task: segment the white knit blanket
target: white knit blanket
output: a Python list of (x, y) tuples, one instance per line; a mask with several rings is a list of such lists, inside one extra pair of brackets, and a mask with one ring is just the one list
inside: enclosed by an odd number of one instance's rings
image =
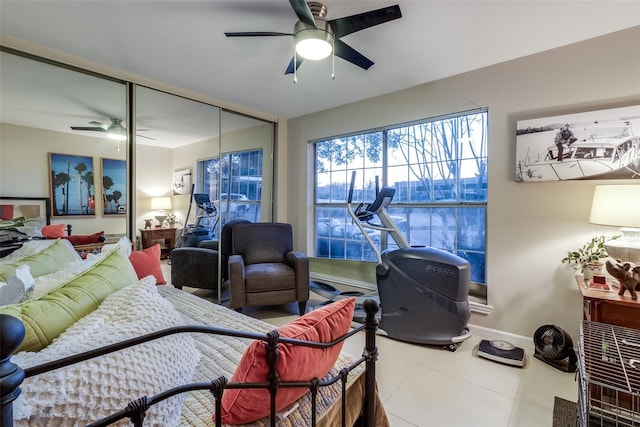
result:
[[(150, 396), (176, 386), (192, 382), (194, 370), (201, 357), (190, 334), (180, 334), (167, 337), (26, 379), (21, 386), (22, 394), (14, 403), (14, 426), (83, 426), (124, 408), (129, 401), (142, 396)], [(149, 276), (138, 283), (120, 290), (106, 298), (96, 310), (83, 318), (70, 327), (47, 347), (36, 353), (22, 352), (15, 355), (12, 360), (24, 368), (86, 351), (162, 329), (184, 324), (183, 318), (168, 301), (159, 295), (153, 277)], [(154, 406), (147, 413), (144, 426), (178, 426), (184, 395), (177, 395)], [(128, 419), (116, 425), (130, 425)]]

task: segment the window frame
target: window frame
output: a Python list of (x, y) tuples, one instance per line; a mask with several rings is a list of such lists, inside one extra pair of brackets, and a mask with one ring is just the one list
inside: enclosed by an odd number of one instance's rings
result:
[[(341, 234), (329, 229), (327, 236), (319, 236), (320, 211), (324, 209), (332, 209), (338, 212), (342, 208), (345, 214), (345, 223), (349, 220), (346, 201), (338, 187), (341, 182), (332, 178), (332, 173), (349, 175), (353, 169), (367, 173), (368, 168), (364, 159), (368, 152), (366, 146), (360, 147), (362, 166), (354, 166), (347, 158), (340, 168), (333, 169), (329, 167), (319, 172), (319, 160), (318, 144), (335, 144), (336, 140), (346, 145), (359, 138), (363, 141), (367, 141), (367, 135), (381, 133), (380, 159), (377, 165), (374, 161), (373, 169), (380, 179), (380, 185), (394, 185), (390, 181), (389, 133), (414, 126), (429, 126), (452, 122), (457, 126), (467, 117), (480, 120), (480, 153), (475, 153), (478, 128), (467, 128), (469, 141), (475, 142), (465, 147), (463, 140), (454, 140), (461, 153), (468, 150), (472, 153), (470, 157), (459, 155), (454, 159), (458, 165), (463, 161), (473, 161), (481, 172), (474, 178), (464, 178), (460, 167), (455, 179), (457, 199), (441, 201), (435, 200), (419, 201), (408, 199), (400, 201), (396, 198), (389, 208), (390, 213), (401, 210), (406, 212), (407, 226), (410, 230), (410, 212), (415, 209), (455, 209), (456, 232), (453, 238), (456, 241), (460, 233), (458, 214), (474, 212), (461, 209), (478, 209), (474, 214), (483, 217), (478, 224), (477, 236), (474, 241), (478, 245), (478, 237), (482, 240), (478, 250), (461, 249), (456, 242), (453, 250), (444, 248), (458, 255), (463, 251), (468, 256), (480, 257), (476, 260), (482, 267), (483, 280), (472, 280), (470, 294), (486, 301), (487, 291), (487, 232), (488, 184), (488, 149), (489, 119), (488, 108), (484, 107), (466, 111), (427, 118), (414, 121), (317, 139), (310, 142), (313, 153), (313, 218), (314, 224), (312, 236), (314, 256), (331, 259), (349, 260), (346, 247), (342, 258), (334, 258), (330, 250), (327, 256), (318, 255), (320, 243), (333, 248), (332, 236)], [(376, 241), (379, 245), (379, 249), (393, 248), (395, 242), (388, 237), (388, 233), (382, 232)], [(376, 192), (365, 191), (364, 186), (360, 188), (364, 196), (354, 197), (354, 206), (361, 200), (372, 201)], [(322, 196), (326, 196), (326, 182), (320, 185), (320, 178), (329, 177), (329, 197), (319, 197), (322, 185)], [(471, 182), (476, 182), (475, 193), (466, 191)], [(415, 184), (407, 178), (405, 193), (409, 191), (409, 187)], [(355, 260), (367, 262), (375, 261), (375, 256), (368, 259)], [(337, 147), (329, 146), (328, 152), (332, 154)], [(410, 169), (411, 162), (407, 161), (404, 166)], [(357, 182), (366, 182), (364, 177)], [(481, 200), (472, 200), (479, 196)], [(333, 227), (339, 230), (339, 224)], [(428, 214), (428, 218), (432, 218), (432, 214)], [(343, 235), (349, 234), (344, 230)]]

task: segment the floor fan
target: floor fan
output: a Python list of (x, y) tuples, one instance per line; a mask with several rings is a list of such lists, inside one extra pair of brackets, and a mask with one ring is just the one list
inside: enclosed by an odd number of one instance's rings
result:
[(564, 372), (576, 372), (577, 358), (570, 335), (558, 326), (552, 325), (543, 325), (536, 330), (534, 334), (534, 344), (535, 346), (534, 357)]

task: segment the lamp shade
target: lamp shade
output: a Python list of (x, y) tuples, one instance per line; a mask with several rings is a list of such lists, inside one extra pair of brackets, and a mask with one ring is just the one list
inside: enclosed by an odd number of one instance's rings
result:
[(589, 223), (612, 226), (640, 228), (640, 184), (633, 184), (629, 185), (598, 185), (595, 187)]
[(621, 227), (622, 238), (607, 241), (604, 245), (609, 256), (618, 260), (640, 264), (640, 183), (630, 185), (599, 185), (595, 187), (590, 218), (589, 222), (596, 224)]
[(151, 199), (151, 209), (154, 210), (171, 210), (172, 208), (172, 201), (171, 197), (155, 197)]

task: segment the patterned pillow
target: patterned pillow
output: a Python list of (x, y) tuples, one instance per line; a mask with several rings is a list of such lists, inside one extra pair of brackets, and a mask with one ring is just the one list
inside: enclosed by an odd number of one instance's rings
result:
[[(26, 379), (21, 385), (22, 393), (14, 403), (14, 426), (54, 425), (61, 426), (85, 425), (124, 408), (128, 402), (142, 396), (152, 396), (168, 389), (191, 382), (200, 357), (191, 334), (176, 334)], [(183, 318), (170, 303), (158, 294), (153, 279), (149, 277), (108, 296), (97, 309), (71, 326), (47, 347), (36, 353), (22, 352), (13, 356), (12, 361), (22, 367), (29, 367), (125, 340), (166, 328), (183, 325)], [(178, 426), (182, 405), (185, 395), (179, 394), (153, 406), (147, 413), (144, 425), (157, 426)]]

